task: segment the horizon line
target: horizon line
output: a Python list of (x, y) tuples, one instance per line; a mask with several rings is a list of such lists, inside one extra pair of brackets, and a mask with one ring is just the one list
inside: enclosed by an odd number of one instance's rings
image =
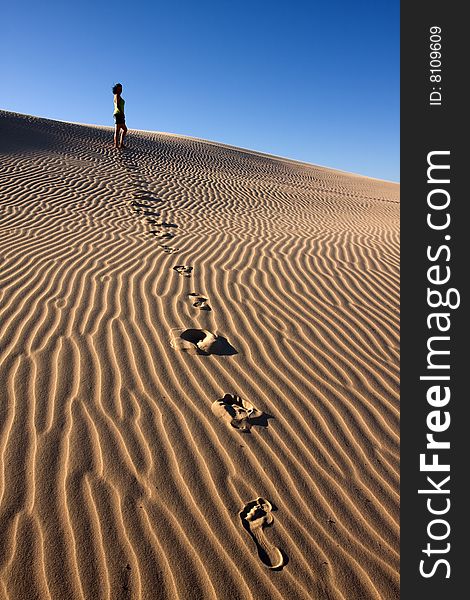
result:
[[(246, 152), (280, 160), (291, 162), (307, 166), (336, 171), (347, 175), (375, 180), (393, 184), (400, 186), (400, 181), (390, 180), (378, 177), (374, 177), (342, 169), (327, 166), (282, 156), (258, 150), (237, 146), (223, 142), (177, 133), (133, 128), (129, 128), (129, 132), (136, 131), (134, 132), (151, 133), (165, 135), (195, 140), (236, 150), (241, 150)], [(13, 111), (11, 110), (0, 108), (0, 111), (40, 119), (89, 127), (104, 128), (112, 130), (115, 128), (110, 125), (103, 125), (91, 123), (86, 123), (57, 119)]]

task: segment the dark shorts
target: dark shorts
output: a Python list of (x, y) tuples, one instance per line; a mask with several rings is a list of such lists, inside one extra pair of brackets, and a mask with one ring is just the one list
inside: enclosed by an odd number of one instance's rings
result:
[(114, 114), (115, 125), (116, 124), (125, 124), (125, 118), (124, 114), (121, 114), (117, 113), (119, 114)]

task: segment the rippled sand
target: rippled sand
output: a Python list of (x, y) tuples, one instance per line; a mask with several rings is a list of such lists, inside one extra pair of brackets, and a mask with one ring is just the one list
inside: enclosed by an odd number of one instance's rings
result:
[(83, 126), (0, 112), (0, 595), (7, 600), (128, 599), (209, 600), (398, 599), (398, 531), (399, 185), (190, 138), (160, 133), (132, 132), (124, 152), (112, 149), (112, 128)]

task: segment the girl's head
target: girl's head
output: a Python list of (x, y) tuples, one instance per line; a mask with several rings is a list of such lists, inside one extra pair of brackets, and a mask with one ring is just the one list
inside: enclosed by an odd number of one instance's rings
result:
[(122, 91), (122, 85), (121, 83), (117, 83), (113, 86), (112, 90), (113, 94), (120, 94)]

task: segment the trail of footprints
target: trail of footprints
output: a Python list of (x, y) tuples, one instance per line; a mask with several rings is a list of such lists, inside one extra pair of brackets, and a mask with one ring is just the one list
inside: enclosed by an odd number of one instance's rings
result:
[(121, 155), (121, 160), (129, 175), (136, 190), (132, 193), (133, 199), (129, 204), (132, 210), (137, 216), (145, 219), (150, 228), (147, 232), (154, 236), (159, 242), (159, 246), (164, 252), (172, 254), (178, 251), (178, 249), (168, 244), (169, 240), (175, 237), (175, 234), (169, 230), (177, 227), (175, 223), (170, 223), (160, 219), (161, 213), (155, 210), (155, 203), (161, 203), (162, 199), (157, 197), (146, 189), (146, 182), (138, 173), (138, 166), (126, 155), (125, 160), (123, 155)]
[[(265, 528), (273, 525), (274, 519), (272, 512), (276, 508), (266, 499), (260, 497), (245, 504), (239, 515), (243, 527), (253, 540), (260, 560), (267, 567), (273, 570), (281, 570), (285, 563), (285, 555), (281, 550), (269, 542), (264, 532)], [(122, 154), (122, 161), (136, 188), (130, 206), (137, 216), (145, 219), (150, 227), (149, 232), (159, 240), (159, 247), (166, 253), (176, 253), (179, 249), (165, 243), (177, 236), (172, 230), (178, 228), (177, 224), (160, 220), (160, 213), (154, 210), (155, 203), (163, 201), (145, 189), (145, 181), (138, 173), (138, 167), (129, 157), (128, 151), (125, 160)], [(234, 394), (226, 393), (224, 397), (213, 402), (211, 407), (213, 415), (222, 422), (242, 433), (249, 433), (252, 425), (267, 427), (270, 416), (257, 409), (252, 403)], [(172, 333), (171, 345), (176, 349), (198, 354), (234, 355), (236, 351), (225, 338), (203, 329), (174, 329)], [(191, 292), (187, 296), (193, 307), (203, 311), (211, 311), (208, 298), (196, 292)], [(185, 265), (175, 265), (172, 270), (179, 275), (186, 278), (192, 277), (193, 267)]]

